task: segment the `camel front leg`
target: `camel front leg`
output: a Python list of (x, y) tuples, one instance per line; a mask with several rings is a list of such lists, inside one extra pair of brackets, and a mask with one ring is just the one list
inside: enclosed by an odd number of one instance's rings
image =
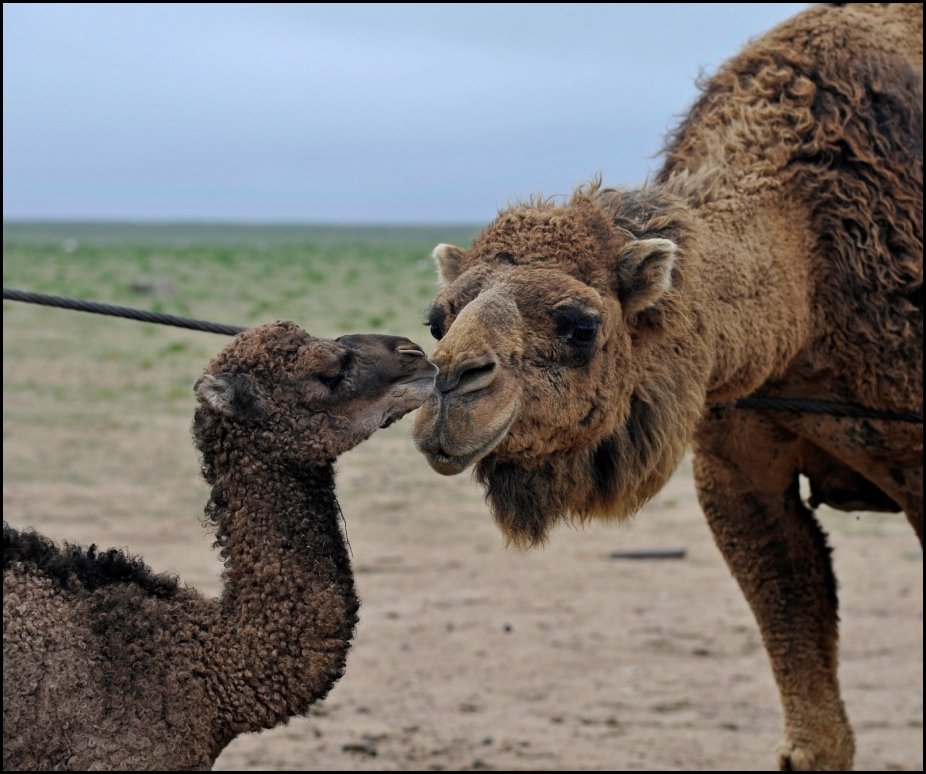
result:
[(704, 421), (696, 437), (695, 476), (700, 501), (717, 544), (757, 619), (783, 703), (786, 737), (777, 750), (780, 770), (851, 770), (855, 744), (839, 689), (837, 670), (838, 627), (836, 585), (827, 541), (814, 517), (799, 499), (795, 438), (753, 416), (718, 416)]

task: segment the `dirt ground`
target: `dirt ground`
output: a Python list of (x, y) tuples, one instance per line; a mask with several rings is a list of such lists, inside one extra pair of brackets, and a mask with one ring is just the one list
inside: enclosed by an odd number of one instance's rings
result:
[[(363, 607), (345, 676), (310, 716), (271, 731), (236, 739), (217, 760), (218, 770), (770, 770), (782, 720), (776, 691), (753, 619), (711, 539), (697, 505), (687, 461), (667, 487), (631, 524), (557, 528), (545, 549), (522, 554), (505, 548), (474, 483), (466, 475), (446, 479), (432, 472), (410, 443), (408, 418), (342, 457), (337, 478)], [(923, 766), (922, 553), (904, 517), (821, 513), (834, 549), (843, 616), (841, 679), (858, 746), (859, 770), (921, 770)], [(217, 592), (219, 565), (196, 515), (206, 496), (189, 438), (187, 418), (161, 419), (148, 435), (152, 449), (172, 450), (189, 477), (169, 484), (111, 478), (97, 482), (4, 481), (4, 514), (15, 526), (33, 525), (55, 538), (130, 547), (156, 569), (175, 572), (204, 591)], [(610, 559), (612, 549), (683, 548), (685, 558), (643, 561)], [(175, 507), (178, 491), (189, 500), (189, 509)]]

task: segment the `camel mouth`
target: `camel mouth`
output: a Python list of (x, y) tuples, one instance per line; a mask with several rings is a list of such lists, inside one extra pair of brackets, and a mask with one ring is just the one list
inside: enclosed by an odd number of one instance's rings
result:
[(443, 448), (439, 447), (437, 451), (423, 451), (432, 469), (443, 475), (457, 475), (490, 453), (502, 438), (499, 437), (475, 450), (463, 455), (453, 455), (446, 452)]
[(403, 394), (420, 398), (418, 405), (422, 404), (432, 393), (438, 373), (438, 366), (430, 360), (425, 357), (424, 353), (416, 349), (401, 350), (403, 354), (424, 358), (424, 363), (420, 363), (413, 374), (402, 380), (395, 383), (395, 388), (399, 388)]
[(384, 415), (382, 420), (378, 426), (379, 429), (384, 429), (390, 426), (420, 406), (423, 400), (416, 400), (411, 402), (398, 405), (389, 408)]
[(518, 413), (518, 405), (516, 404), (498, 430), (477, 446), (461, 454), (449, 453), (439, 439), (434, 443), (416, 441), (419, 450), (423, 453), (432, 469), (443, 475), (456, 475), (488, 455), (498, 446), (507, 434), (513, 423)]
[(461, 457), (452, 456), (441, 450), (432, 453), (425, 452), (425, 456), (433, 470), (440, 474), (449, 476), (459, 474), (476, 460), (471, 454)]
[(413, 389), (422, 391), (426, 400), (434, 385), (436, 372), (428, 375), (414, 377), (405, 381), (399, 382), (398, 386), (405, 387), (409, 387)]
[(386, 412), (379, 426), (380, 429), (387, 428), (406, 415), (420, 407), (432, 393), (436, 374), (436, 366), (430, 363), (434, 370), (430, 373), (424, 374), (420, 373), (394, 385), (392, 398), (395, 402)]

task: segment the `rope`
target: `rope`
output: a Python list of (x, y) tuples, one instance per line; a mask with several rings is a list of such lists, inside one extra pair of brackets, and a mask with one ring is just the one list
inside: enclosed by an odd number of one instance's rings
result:
[[(3, 299), (127, 318), (146, 322), (226, 335), (235, 335), (246, 327), (219, 324), (201, 320), (145, 311), (132, 308), (4, 288)], [(861, 418), (923, 424), (922, 412), (888, 412), (850, 404), (802, 399), (763, 397), (744, 397), (733, 402), (735, 408), (765, 411), (787, 411), (795, 413), (818, 413), (842, 417)]]
[(798, 413), (817, 413), (843, 417), (862, 418), (923, 424), (923, 414), (919, 412), (890, 412), (849, 404), (835, 402), (804, 399), (764, 397), (747, 397), (736, 400), (733, 405), (737, 408), (765, 411), (788, 411)]
[(39, 293), (3, 288), (3, 299), (23, 302), (132, 319), (146, 322), (226, 335), (234, 335), (246, 329), (245, 327), (213, 323), (206, 321), (153, 312), (126, 307), (74, 299)]

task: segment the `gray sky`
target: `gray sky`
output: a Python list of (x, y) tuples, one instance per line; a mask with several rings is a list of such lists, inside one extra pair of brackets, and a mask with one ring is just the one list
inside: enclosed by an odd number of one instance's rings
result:
[(610, 184), (636, 184), (656, 169), (663, 136), (694, 99), (696, 75), (715, 68), (748, 41), (809, 4), (249, 4), (3, 4), (3, 218), (409, 223), (484, 222), (509, 201), (533, 194), (561, 195), (599, 171)]

